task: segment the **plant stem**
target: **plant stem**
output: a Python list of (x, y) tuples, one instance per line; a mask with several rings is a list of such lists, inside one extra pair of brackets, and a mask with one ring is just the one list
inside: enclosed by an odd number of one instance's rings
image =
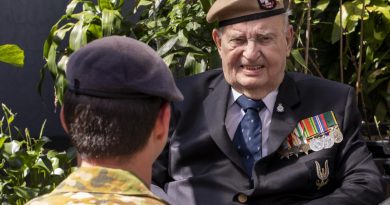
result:
[(362, 4), (361, 19), (360, 37), (360, 41), (359, 52), (360, 53), (359, 60), (357, 76), (356, 85), (356, 96), (358, 96), (361, 91), (361, 75), (362, 67), (363, 51), (363, 47), (364, 23), (365, 4), (365, 0), (362, 0)]
[(342, 26), (343, 20), (343, 9), (342, 0), (340, 0), (340, 35), (340, 46), (339, 50), (340, 60), (340, 82), (344, 83), (343, 69), (344, 65), (343, 67), (343, 24)]
[(305, 73), (307, 73), (309, 66), (309, 53), (310, 39), (311, 21), (311, 0), (308, 0), (307, 5), (307, 21), (306, 36), (306, 40), (305, 57), (305, 64), (306, 66)]

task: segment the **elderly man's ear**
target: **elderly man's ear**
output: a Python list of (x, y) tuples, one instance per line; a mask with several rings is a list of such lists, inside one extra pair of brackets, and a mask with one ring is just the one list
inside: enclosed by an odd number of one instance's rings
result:
[(292, 25), (289, 25), (286, 31), (286, 37), (287, 49), (286, 53), (287, 51), (287, 57), (289, 56), (294, 42), (294, 31)]
[(222, 35), (220, 31), (216, 29), (213, 29), (212, 33), (212, 37), (214, 42), (217, 47), (219, 52), (220, 52), (221, 46), (221, 36), (219, 35)]

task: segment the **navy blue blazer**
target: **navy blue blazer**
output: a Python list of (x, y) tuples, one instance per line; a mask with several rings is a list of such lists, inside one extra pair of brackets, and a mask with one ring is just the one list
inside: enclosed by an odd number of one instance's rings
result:
[[(195, 76), (184, 78), (177, 83), (186, 100), (172, 104), (172, 115), (169, 141), (165, 149), (153, 166), (153, 184), (159, 187), (166, 194), (165, 198), (175, 205), (232, 205), (236, 204), (277, 205), (306, 204), (321, 205), (330, 204), (334, 205), (351, 204), (355, 205), (366, 204), (377, 204), (384, 200), (382, 178), (360, 134), (361, 117), (356, 105), (354, 91), (352, 87), (343, 84), (298, 73), (287, 73), (280, 87), (272, 117), (269, 135), (268, 149), (271, 154), (256, 162), (252, 179), (246, 174), (244, 166), (228, 135), (224, 124), (230, 87), (225, 80), (221, 69), (205, 72)], [(287, 137), (294, 129), (300, 120), (333, 110), (343, 136), (343, 142), (334, 144), (331, 148), (311, 152), (307, 155), (303, 153), (289, 158), (282, 158), (279, 149), (283, 144)], [(321, 179), (321, 173), (328, 172), (325, 179)], [(279, 104), (283, 105), (283, 110), (276, 111)]]

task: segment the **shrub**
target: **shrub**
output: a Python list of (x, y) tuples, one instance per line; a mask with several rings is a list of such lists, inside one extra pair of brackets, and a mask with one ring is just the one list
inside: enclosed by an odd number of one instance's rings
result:
[(49, 139), (43, 136), (43, 131), (45, 123), (43, 123), (40, 134), (37, 138), (30, 136), (30, 132), (27, 128), (23, 131), (12, 125), (16, 116), (6, 105), (2, 104), (1, 106), (3, 114), (0, 124), (0, 200), (1, 204), (11, 204), (16, 205), (23, 204), (35, 197), (49, 192), (55, 188), (64, 178), (72, 172), (72, 162), (75, 157), (75, 151), (73, 147), (64, 152), (59, 152), (52, 150), (48, 150), (43, 147)]

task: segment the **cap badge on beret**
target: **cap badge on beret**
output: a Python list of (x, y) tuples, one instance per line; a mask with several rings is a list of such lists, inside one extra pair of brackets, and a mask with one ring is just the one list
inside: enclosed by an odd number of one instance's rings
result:
[(255, 20), (269, 17), (282, 14), (288, 12), (289, 2), (291, 0), (216, 0), (210, 8), (207, 15), (207, 20), (209, 23), (216, 22), (218, 23), (217, 27), (221, 27), (238, 23), (242, 22)]
[(276, 6), (276, 1), (274, 0), (257, 0), (260, 6), (260, 8), (264, 9), (265, 10), (270, 10), (275, 8)]

